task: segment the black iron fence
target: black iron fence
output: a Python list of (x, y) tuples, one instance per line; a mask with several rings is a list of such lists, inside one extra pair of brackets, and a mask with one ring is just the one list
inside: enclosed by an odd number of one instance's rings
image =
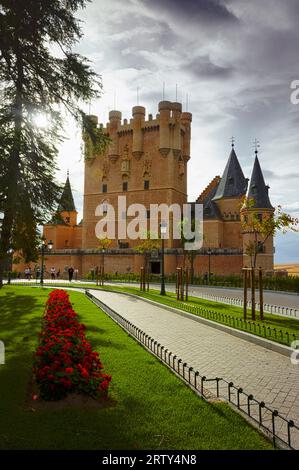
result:
[[(237, 306), (243, 308), (244, 304), (243, 299), (237, 298), (233, 298), (228, 296), (220, 295), (215, 295), (209, 292), (204, 292), (200, 291), (202, 292), (197, 293), (197, 296), (203, 299), (227, 304)], [(288, 307), (275, 305), (267, 303), (263, 303), (263, 308), (265, 312), (272, 314), (282, 315), (297, 318), (299, 318), (299, 310), (293, 307)], [(256, 311), (260, 311), (260, 302), (255, 302)], [(248, 309), (251, 309), (252, 303), (250, 300), (246, 302)], [(189, 290), (190, 295), (195, 291)]]
[(243, 319), (235, 316), (196, 306), (177, 301), (173, 306), (189, 313), (195, 314), (218, 323), (224, 324), (233, 328), (248, 332), (289, 346), (295, 340), (299, 339), (299, 335), (297, 335), (288, 331), (273, 327), (268, 326), (265, 324)]
[(299, 449), (299, 427), (295, 424), (293, 420), (289, 420), (280, 414), (278, 410), (272, 409), (266, 405), (263, 401), (256, 400), (252, 394), (248, 394), (241, 388), (235, 386), (233, 382), (229, 382), (221, 377), (210, 378), (202, 375), (176, 355), (156, 340), (95, 297), (90, 292), (86, 291), (88, 298), (97, 305), (127, 332), (157, 357), (204, 399), (220, 398), (228, 402), (241, 413), (253, 422), (272, 440), (274, 447), (279, 447), (291, 449)]

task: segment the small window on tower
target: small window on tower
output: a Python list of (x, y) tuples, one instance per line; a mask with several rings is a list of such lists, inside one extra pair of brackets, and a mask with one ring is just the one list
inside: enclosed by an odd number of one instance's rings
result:
[(70, 217), (66, 217), (65, 221), (66, 219), (66, 223), (70, 223)]
[(144, 180), (144, 189), (147, 190), (149, 189), (149, 180)]
[(124, 192), (128, 191), (128, 182), (126, 181), (122, 183), (122, 187)]
[(103, 193), (107, 193), (107, 184), (103, 184), (102, 187), (102, 191)]
[(262, 222), (263, 220), (263, 214), (262, 213), (258, 213), (257, 216), (259, 222)]

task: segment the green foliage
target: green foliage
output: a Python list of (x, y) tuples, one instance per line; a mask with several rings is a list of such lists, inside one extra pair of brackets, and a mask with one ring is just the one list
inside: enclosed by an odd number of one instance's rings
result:
[(245, 253), (250, 257), (251, 263), (251, 267), (256, 268), (258, 254), (261, 250), (266, 242), (271, 236), (275, 236), (277, 232), (285, 233), (289, 230), (294, 232), (298, 231), (297, 228), (299, 220), (295, 218), (283, 211), (281, 206), (278, 206), (273, 213), (263, 213), (263, 210), (259, 214), (254, 207), (255, 203), (254, 199), (250, 199), (244, 198), (242, 209), (247, 209), (246, 214), (242, 216), (241, 220), (243, 231), (252, 234), (252, 238), (247, 244), (245, 248)]
[[(80, 107), (80, 103), (87, 103), (101, 94), (101, 78), (91, 70), (88, 60), (80, 55), (73, 52), (73, 48), (82, 36), (80, 21), (74, 16), (78, 10), (85, 7), (87, 0), (20, 0), (16, 1), (0, 0), (0, 89), (1, 95), (0, 110), (0, 211), (4, 214), (0, 242), (0, 281), (7, 250), (11, 246), (16, 250), (22, 251), (26, 260), (36, 259), (38, 245), (37, 226), (48, 220), (58, 201), (61, 190), (55, 179), (57, 146), (63, 139), (63, 121), (65, 110), (88, 134), (90, 130), (86, 123), (85, 115)], [(37, 118), (40, 114), (47, 118), (47, 126), (43, 128), (37, 125)], [(101, 136), (97, 132), (96, 147), (102, 144)]]
[(98, 246), (97, 248), (99, 251), (108, 250), (111, 245), (112, 241), (106, 237), (102, 239), (99, 239)]
[(140, 244), (135, 247), (134, 250), (145, 255), (148, 255), (153, 251), (160, 249), (161, 245), (161, 239), (158, 238), (157, 234), (155, 234), (149, 231), (147, 231), (143, 240), (141, 240)]
[(97, 127), (90, 116), (82, 114), (83, 135), (85, 146), (84, 153), (84, 157), (85, 161), (93, 161), (96, 156), (104, 153), (111, 142), (111, 139), (107, 135), (103, 134), (103, 131), (101, 127)]

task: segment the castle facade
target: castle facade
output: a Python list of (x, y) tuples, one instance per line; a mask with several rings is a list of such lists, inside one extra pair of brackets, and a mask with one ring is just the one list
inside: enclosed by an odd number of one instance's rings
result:
[[(128, 239), (125, 234), (112, 240), (108, 249), (100, 250), (95, 228), (100, 219), (95, 210), (100, 205), (110, 204), (117, 208), (118, 196), (126, 196), (127, 206), (138, 203), (145, 205), (148, 225), (150, 221), (150, 205), (164, 203), (168, 205), (177, 204), (181, 207), (187, 203), (187, 166), (190, 159), (190, 149), (192, 113), (182, 111), (182, 104), (175, 102), (163, 101), (159, 103), (157, 116), (146, 116), (146, 109), (140, 105), (132, 108), (132, 118), (123, 120), (120, 111), (110, 111), (108, 124), (99, 124), (96, 116), (89, 117), (95, 128), (101, 127), (102, 132), (112, 140), (105, 153), (96, 154), (87, 135), (83, 136), (85, 144), (84, 195), (83, 219), (79, 224), (68, 175), (56, 215), (43, 229), (44, 239), (53, 241), (53, 250), (47, 254), (46, 266), (48, 271), (52, 265), (63, 273), (70, 265), (79, 270), (80, 277), (104, 263), (105, 272), (118, 273), (139, 272), (144, 263), (144, 256), (135, 250), (140, 241)], [(254, 206), (247, 210), (265, 217), (273, 211), (257, 154), (250, 180), (245, 178), (233, 145), (222, 176), (216, 176), (194, 202), (203, 204), (203, 247), (196, 255), (194, 262), (195, 275), (210, 272), (217, 274), (240, 274), (243, 267), (250, 265), (244, 249), (252, 236), (241, 228), (242, 200), (245, 195), (254, 199)], [(181, 241), (170, 237), (165, 243), (165, 273), (175, 273), (177, 267), (188, 263), (183, 253)], [(259, 265), (267, 271), (273, 271), (273, 239), (269, 237), (259, 256)], [(150, 260), (151, 272), (159, 274), (161, 261), (159, 250), (153, 250)], [(125, 220), (128, 225), (131, 219), (126, 213), (119, 213), (116, 220)]]

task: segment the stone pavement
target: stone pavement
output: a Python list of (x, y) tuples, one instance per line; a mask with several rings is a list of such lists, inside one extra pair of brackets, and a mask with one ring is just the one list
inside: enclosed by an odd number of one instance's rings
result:
[[(143, 300), (119, 294), (102, 291), (90, 290), (93, 295), (144, 331), (171, 351), (196, 370), (202, 375), (213, 378), (218, 376), (233, 382), (235, 386), (242, 387), (245, 392), (250, 393), (259, 401), (264, 401), (269, 407), (277, 410), (288, 419), (293, 419), (298, 426), (299, 420), (299, 365), (293, 365), (288, 357), (236, 337), (212, 327), (205, 325), (169, 311), (162, 307), (149, 304)], [(294, 436), (296, 441), (296, 448), (299, 448), (299, 436), (297, 432)]]

